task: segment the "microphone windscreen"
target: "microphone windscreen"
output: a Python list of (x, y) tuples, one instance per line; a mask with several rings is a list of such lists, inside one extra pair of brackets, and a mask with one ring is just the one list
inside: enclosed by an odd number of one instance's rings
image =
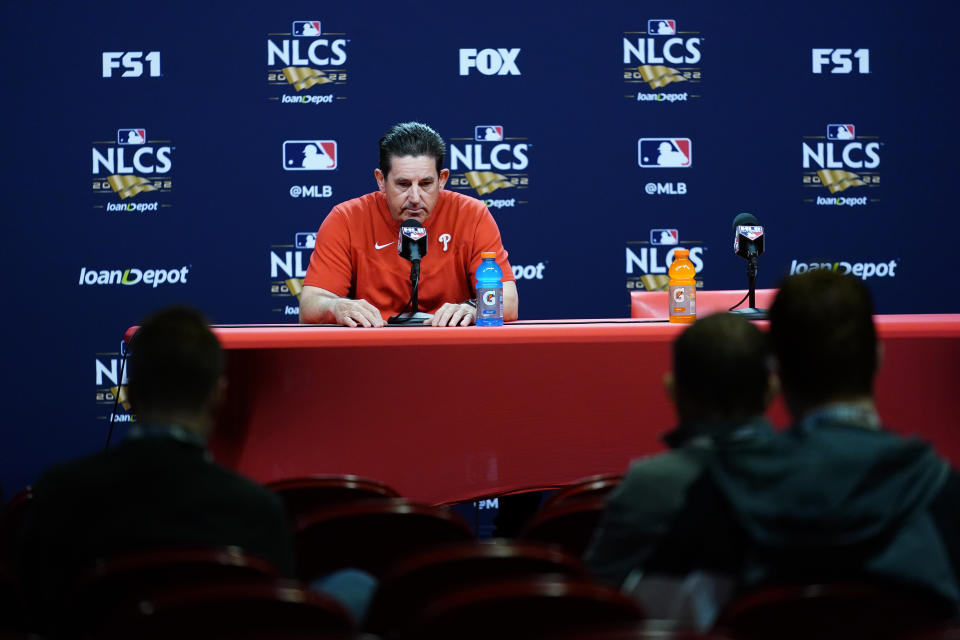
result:
[(758, 220), (753, 214), (747, 213), (740, 213), (735, 218), (733, 222), (733, 229), (736, 233), (738, 226), (760, 226)]

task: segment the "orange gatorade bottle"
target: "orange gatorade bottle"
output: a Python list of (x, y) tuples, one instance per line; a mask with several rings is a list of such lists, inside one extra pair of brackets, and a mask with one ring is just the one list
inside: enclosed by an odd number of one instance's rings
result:
[(674, 254), (674, 259), (668, 271), (669, 277), (668, 289), (669, 303), (669, 322), (693, 323), (696, 318), (696, 308), (695, 301), (696, 293), (695, 268), (689, 258), (689, 249), (675, 249)]

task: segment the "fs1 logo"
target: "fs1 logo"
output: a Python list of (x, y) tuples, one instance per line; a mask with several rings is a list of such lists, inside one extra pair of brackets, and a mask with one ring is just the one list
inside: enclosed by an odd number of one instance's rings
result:
[[(859, 135), (854, 124), (845, 123), (841, 124), (828, 124), (824, 136), (807, 136), (802, 146), (803, 186), (811, 188), (827, 187), (832, 195), (851, 188), (864, 186), (875, 187), (880, 185), (879, 167), (881, 162), (880, 151), (883, 144), (873, 136)], [(841, 204), (836, 198), (819, 197), (815, 200), (811, 198), (805, 201), (815, 202), (819, 205), (854, 204), (859, 205), (867, 203), (867, 198), (844, 199)]]
[(640, 138), (638, 142), (638, 165), (643, 168), (689, 168), (692, 164), (692, 141), (687, 138)]
[(466, 76), (470, 74), (471, 69), (475, 69), (485, 76), (503, 75), (521, 75), (516, 60), (521, 51), (520, 48), (505, 49), (505, 48), (490, 49), (460, 48), (459, 53), (459, 76)]
[[(92, 146), (92, 192), (99, 195), (117, 195), (122, 201), (145, 192), (169, 193), (172, 189), (172, 178), (170, 174), (173, 167), (172, 154), (174, 149), (169, 140), (150, 140), (147, 128), (124, 128), (116, 130), (116, 138), (108, 141), (93, 141)], [(138, 204), (109, 203), (105, 205), (96, 205), (110, 211), (156, 211), (160, 205), (155, 202)]]
[(670, 102), (687, 101), (690, 96), (688, 92), (665, 92), (660, 90), (674, 83), (699, 83), (702, 77), (701, 62), (701, 47), (703, 39), (696, 31), (680, 32), (676, 20), (668, 18), (648, 19), (646, 32), (625, 31), (622, 38), (622, 63), (627, 66), (623, 73), (624, 80), (631, 90), (636, 86), (638, 92), (625, 96), (640, 102)]
[[(677, 229), (650, 229), (650, 243), (643, 241), (631, 241), (626, 244), (626, 260), (627, 290), (666, 290), (669, 282), (668, 269), (673, 259), (674, 251), (679, 247), (679, 234)], [(689, 248), (689, 256), (698, 275), (704, 269), (703, 253), (707, 250), (700, 241), (684, 242)], [(698, 279), (697, 286), (702, 288), (702, 281)]]
[(283, 168), (288, 171), (304, 171), (335, 170), (337, 166), (338, 153), (336, 140), (288, 140), (283, 143)]
[(854, 59), (857, 63), (856, 74), (870, 74), (870, 68), (869, 49), (861, 48), (855, 51), (849, 48), (839, 48), (835, 49), (825, 48), (812, 48), (812, 74), (823, 74), (825, 69), (829, 69), (830, 74), (850, 74), (854, 72)]
[(302, 286), (310, 256), (315, 247), (316, 237), (316, 232), (300, 232), (294, 234), (293, 243), (271, 245), (270, 258), (270, 294), (274, 301), (273, 311), (287, 317), (293, 317), (296, 322), (299, 316), (299, 306), (295, 304), (287, 304), (291, 296), (298, 299), (302, 290)]
[[(472, 138), (452, 138), (449, 145), (451, 170), (450, 187), (455, 190), (466, 190), (473, 189), (479, 197), (497, 190), (509, 188), (526, 189), (529, 185), (529, 176), (527, 172), (529, 165), (528, 153), (532, 145), (523, 137), (507, 137), (503, 125), (475, 125)], [(496, 208), (513, 207), (518, 201), (514, 198), (496, 200)]]
[(161, 57), (159, 51), (144, 52), (140, 51), (132, 51), (128, 52), (102, 52), (102, 78), (112, 78), (116, 70), (123, 70), (119, 77), (128, 78), (136, 78), (143, 77), (146, 63), (146, 68), (150, 77), (161, 77)]
[[(269, 98), (285, 104), (299, 104), (310, 105), (333, 104), (335, 96), (331, 89), (347, 84), (347, 70), (341, 67), (346, 63), (349, 39), (342, 37), (342, 33), (323, 33), (320, 20), (292, 21), (289, 33), (269, 33), (267, 40), (268, 85), (294, 89), (295, 95), (283, 94)], [(321, 94), (297, 95), (301, 92), (319, 86)]]

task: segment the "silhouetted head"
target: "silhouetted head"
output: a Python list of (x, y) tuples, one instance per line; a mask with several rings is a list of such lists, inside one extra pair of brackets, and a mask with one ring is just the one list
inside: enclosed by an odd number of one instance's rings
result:
[(794, 417), (798, 418), (810, 410), (829, 403), (872, 399), (872, 385), (878, 366), (878, 347), (873, 318), (874, 310), (869, 291), (863, 281), (850, 275), (840, 274), (827, 270), (819, 270), (789, 277), (784, 280), (769, 311), (773, 349), (777, 360), (785, 398)]
[(672, 394), (681, 423), (720, 420), (748, 419), (763, 414), (772, 397), (770, 361), (767, 336), (756, 327), (741, 316), (726, 313), (712, 315), (698, 320), (678, 337), (673, 344)]
[(182, 426), (196, 429), (194, 423), (205, 425), (207, 417), (221, 390), (224, 356), (219, 342), (201, 313), (191, 308), (179, 306), (161, 310), (145, 318), (130, 344), (128, 394), (133, 409), (141, 422), (164, 422), (175, 421)]

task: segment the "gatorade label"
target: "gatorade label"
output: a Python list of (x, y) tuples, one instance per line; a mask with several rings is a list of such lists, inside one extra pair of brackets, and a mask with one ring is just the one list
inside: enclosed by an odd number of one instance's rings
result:
[(478, 320), (497, 320), (502, 319), (502, 289), (496, 288), (477, 288), (477, 316)]
[(670, 316), (696, 316), (696, 307), (695, 302), (696, 290), (695, 285), (669, 285), (670, 309)]

